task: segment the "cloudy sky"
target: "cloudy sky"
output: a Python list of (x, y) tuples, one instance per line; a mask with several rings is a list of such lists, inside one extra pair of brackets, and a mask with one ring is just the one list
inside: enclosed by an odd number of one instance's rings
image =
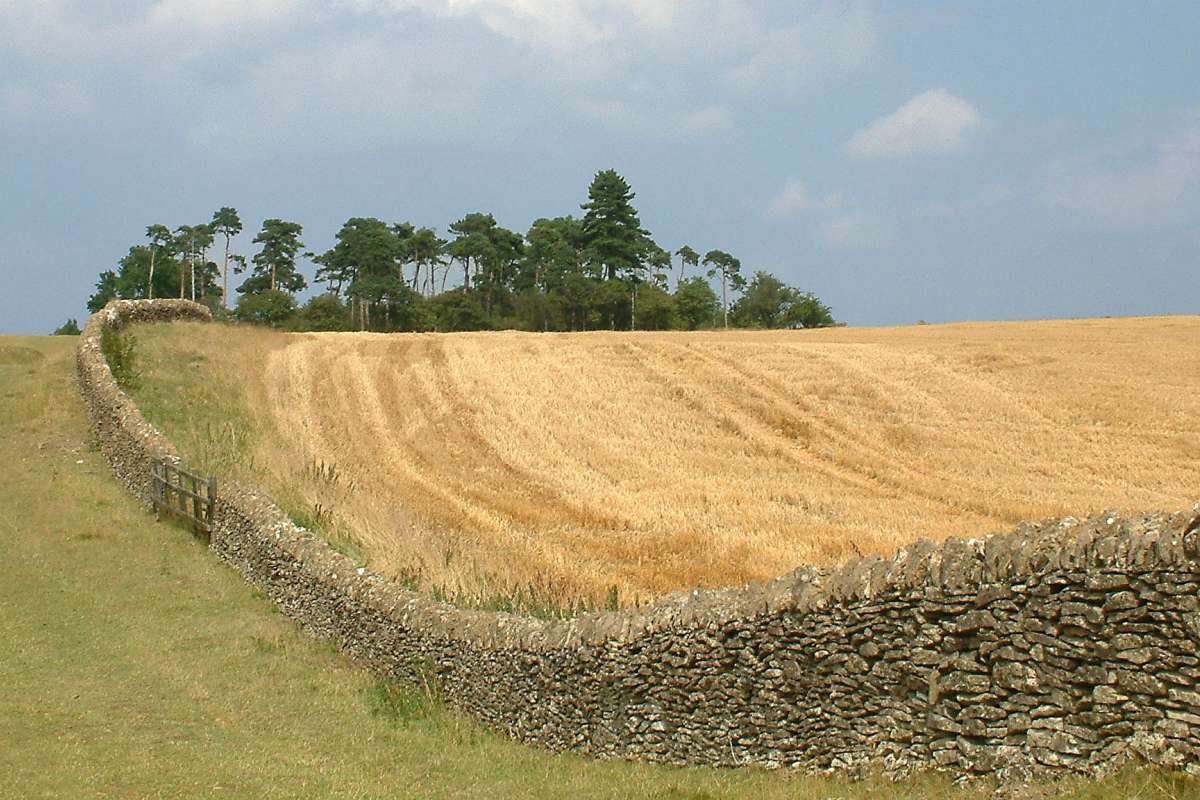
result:
[[(0, 331), (44, 333), (82, 309), (99, 271), (113, 266), (149, 225), (205, 222), (219, 205), (235, 205), (250, 227), (273, 215), (301, 222), (309, 248), (325, 249), (346, 217), (367, 215), (444, 227), (467, 211), (491, 211), (506, 226), (523, 231), (536, 217), (575, 213), (596, 170), (614, 167), (632, 183), (644, 223), (662, 246), (729, 249), (750, 269), (767, 269), (825, 299), (852, 324), (1198, 312), (1200, 295), (1200, 4), (1104, 2), (905, 3), (708, 0), (0, 0)], [(250, 233), (234, 244), (248, 253)]]

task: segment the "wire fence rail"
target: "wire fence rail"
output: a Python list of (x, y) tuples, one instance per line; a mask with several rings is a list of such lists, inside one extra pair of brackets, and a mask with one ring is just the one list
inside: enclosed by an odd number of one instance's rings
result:
[(156, 516), (164, 514), (177, 517), (190, 525), (195, 533), (208, 538), (211, 534), (217, 494), (215, 477), (196, 474), (175, 463), (165, 459), (156, 459), (151, 463), (154, 483), (154, 505)]

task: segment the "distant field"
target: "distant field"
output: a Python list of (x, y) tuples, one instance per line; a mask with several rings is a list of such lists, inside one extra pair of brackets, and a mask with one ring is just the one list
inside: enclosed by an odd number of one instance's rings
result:
[[(528, 589), (553, 598), (604, 598), (614, 585), (623, 604), (689, 586), (734, 584), (779, 574), (804, 563), (831, 563), (859, 553), (888, 553), (920, 537), (979, 536), (1031, 518), (1116, 510), (1177, 509), (1196, 501), (1200, 444), (1200, 316), (781, 332), (394, 335), (340, 334), (285, 335), (216, 326), (164, 325), (141, 334), (145, 376), (140, 394), (149, 414), (195, 458), (262, 484), (299, 515), (352, 542), (373, 567), (458, 596)], [(199, 402), (185, 406), (184, 394), (199, 390)]]

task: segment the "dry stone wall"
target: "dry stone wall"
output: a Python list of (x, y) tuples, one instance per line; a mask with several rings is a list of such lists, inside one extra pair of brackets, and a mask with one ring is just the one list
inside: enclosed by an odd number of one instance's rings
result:
[[(722, 765), (767, 764), (819, 770), (878, 767), (897, 772), (933, 767), (957, 773), (1016, 777), (1046, 770), (1099, 771), (1134, 756), (1195, 771), (1200, 755), (1200, 519), (1193, 513), (1033, 523), (983, 540), (919, 542), (889, 558), (868, 557), (829, 571), (806, 567), (762, 585), (676, 594), (649, 608), (553, 621), (458, 609), (412, 592), (357, 566), (290, 521), (266, 496), (224, 480), (209, 546), (312, 633), (333, 640), (349, 655), (379, 673), (416, 681), (434, 676), (451, 705), (525, 742), (608, 757)], [(98, 348), (101, 327), (172, 318), (207, 319), (202, 307), (178, 301), (127, 301), (111, 304), (87, 323), (78, 355), (80, 379), (92, 424), (114, 473), (141, 500), (149, 502), (149, 459), (176, 453), (116, 386)]]

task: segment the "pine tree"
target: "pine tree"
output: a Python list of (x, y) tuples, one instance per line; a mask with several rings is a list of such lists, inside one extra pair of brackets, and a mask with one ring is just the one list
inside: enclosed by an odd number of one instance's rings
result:
[(252, 274), (238, 289), (240, 293), (251, 294), (269, 290), (274, 291), (295, 292), (303, 290), (308, 284), (296, 268), (296, 257), (303, 245), (299, 237), (303, 230), (300, 224), (279, 219), (269, 219), (264, 221), (261, 231), (252, 241), (261, 245), (261, 250), (252, 259), (254, 266)]
[(635, 195), (625, 180), (615, 170), (606, 170), (596, 174), (588, 192), (589, 201), (581, 206), (585, 213), (582, 223), (586, 258), (604, 279), (638, 276), (644, 269), (643, 258), (650, 245), (649, 233), (642, 228), (632, 201)]
[(210, 227), (214, 232), (223, 236), (225, 240), (224, 247), (224, 258), (222, 268), (223, 283), (222, 288), (222, 306), (228, 309), (228, 275), (230, 255), (230, 239), (242, 231), (242, 223), (236, 209), (229, 207), (223, 207), (213, 214)]

